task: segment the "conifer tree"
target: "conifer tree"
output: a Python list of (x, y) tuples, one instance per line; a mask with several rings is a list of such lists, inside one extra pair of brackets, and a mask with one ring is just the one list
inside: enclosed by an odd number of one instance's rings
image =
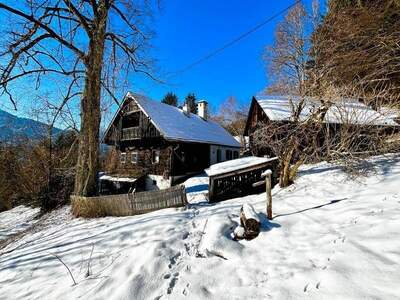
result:
[(164, 97), (161, 102), (165, 104), (171, 105), (176, 107), (178, 102), (178, 98), (174, 93), (170, 92), (168, 92)]
[(186, 96), (185, 100), (185, 104), (187, 105), (189, 113), (197, 114), (197, 105), (196, 103), (197, 99), (194, 93), (190, 93)]

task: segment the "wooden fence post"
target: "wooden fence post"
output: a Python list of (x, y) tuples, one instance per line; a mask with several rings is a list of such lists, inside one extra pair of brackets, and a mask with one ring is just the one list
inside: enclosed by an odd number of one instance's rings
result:
[(271, 185), (272, 187), (271, 179), (272, 171), (268, 169), (261, 175), (266, 177), (265, 181), (266, 183), (266, 198), (267, 204), (266, 202), (267, 210), (267, 218), (270, 220), (272, 220), (272, 202)]

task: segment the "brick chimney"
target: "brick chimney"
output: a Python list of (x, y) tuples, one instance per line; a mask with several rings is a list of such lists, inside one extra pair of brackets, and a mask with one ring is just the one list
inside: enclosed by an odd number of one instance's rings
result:
[(197, 112), (199, 116), (205, 120), (209, 119), (208, 118), (208, 102), (204, 100), (201, 100), (197, 102)]

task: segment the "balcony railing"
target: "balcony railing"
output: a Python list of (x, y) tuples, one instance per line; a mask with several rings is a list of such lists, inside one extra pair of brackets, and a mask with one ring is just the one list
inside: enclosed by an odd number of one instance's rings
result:
[(128, 140), (139, 139), (143, 136), (141, 136), (141, 132), (140, 127), (130, 127), (128, 128), (123, 128), (122, 131), (122, 136), (121, 140)]

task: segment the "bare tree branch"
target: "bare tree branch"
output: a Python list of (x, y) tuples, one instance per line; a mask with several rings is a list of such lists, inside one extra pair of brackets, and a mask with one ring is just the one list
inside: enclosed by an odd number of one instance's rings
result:
[(4, 9), (29, 21), (37, 25), (43, 29), (47, 32), (54, 38), (58, 41), (63, 45), (75, 52), (83, 61), (86, 61), (86, 57), (85, 53), (76, 47), (76, 46), (69, 42), (64, 39), (47, 25), (33, 17), (32, 15), (28, 15), (21, 11), (13, 8), (1, 2), (0, 3), (0, 9)]

